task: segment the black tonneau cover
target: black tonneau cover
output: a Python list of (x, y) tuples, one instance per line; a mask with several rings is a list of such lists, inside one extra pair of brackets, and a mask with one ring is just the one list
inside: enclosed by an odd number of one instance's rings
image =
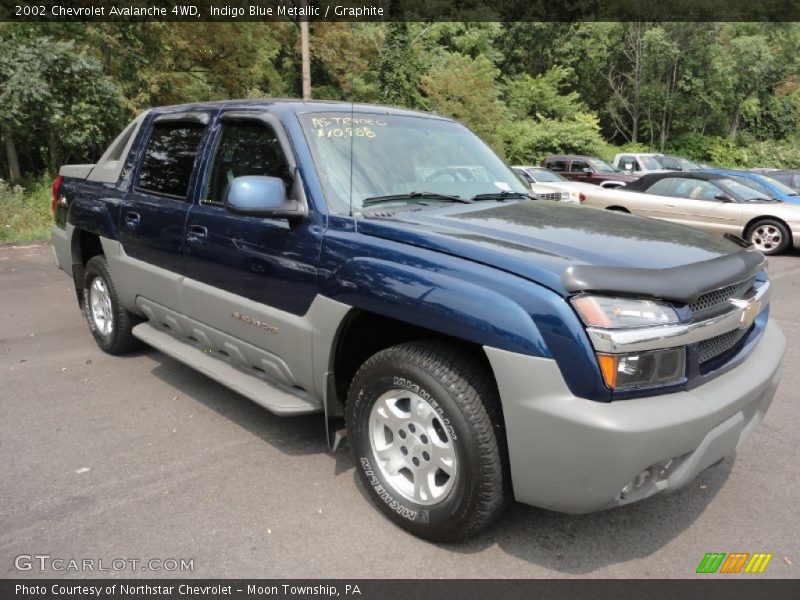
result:
[(658, 298), (683, 303), (690, 304), (705, 292), (745, 280), (763, 268), (766, 261), (764, 255), (754, 249), (744, 249), (739, 251), (702, 262), (693, 263), (683, 266), (660, 269), (649, 269), (584, 265), (575, 265), (568, 268), (561, 274), (561, 280), (565, 289), (570, 292), (597, 292), (630, 296), (638, 296)]

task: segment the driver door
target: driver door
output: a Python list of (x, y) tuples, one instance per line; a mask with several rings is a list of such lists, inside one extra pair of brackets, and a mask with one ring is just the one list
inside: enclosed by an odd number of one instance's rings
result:
[(309, 379), (312, 337), (307, 321), (303, 318), (317, 294), (317, 262), (321, 247), (323, 229), (311, 218), (298, 219), (253, 217), (233, 214), (224, 207), (226, 189), (234, 178), (247, 175), (261, 175), (282, 178), (289, 196), (306, 203), (293, 155), (280, 123), (274, 118), (262, 112), (252, 113), (232, 111), (222, 115), (212, 131), (212, 151), (204, 170), (205, 177), (186, 223), (186, 260), (191, 282), (187, 283), (188, 313), (196, 320), (269, 352), (274, 359), (269, 375), (287, 385), (299, 385)]
[(730, 197), (722, 189), (711, 181), (689, 178), (677, 178), (669, 178), (670, 184), (665, 197), (659, 206), (658, 213), (652, 216), (702, 229), (710, 232), (719, 234), (740, 232), (741, 207), (734, 201), (725, 201), (721, 197)]

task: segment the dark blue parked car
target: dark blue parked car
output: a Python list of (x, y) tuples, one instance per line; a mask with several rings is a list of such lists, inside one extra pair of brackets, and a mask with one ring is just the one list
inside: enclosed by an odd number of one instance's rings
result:
[(702, 470), (731, 454), (765, 414), (774, 394), (785, 343), (779, 328), (768, 319), (770, 288), (763, 255), (745, 243), (654, 220), (534, 200), (512, 170), (463, 125), (441, 117), (377, 106), (267, 100), (197, 104), (153, 109), (139, 116), (113, 143), (96, 165), (65, 165), (53, 187), (53, 241), (56, 264), (70, 274), (94, 339), (106, 353), (124, 353), (144, 341), (282, 416), (322, 412), (333, 449), (346, 437), (365, 490), (389, 517), (413, 533), (434, 541), (469, 536), (499, 516), (509, 499), (577, 514), (622, 505), (686, 484)]
[(767, 194), (773, 198), (788, 203), (800, 204), (800, 196), (797, 191), (781, 182), (771, 177), (767, 174), (748, 171), (724, 169), (705, 169), (704, 172), (728, 176), (742, 183)]

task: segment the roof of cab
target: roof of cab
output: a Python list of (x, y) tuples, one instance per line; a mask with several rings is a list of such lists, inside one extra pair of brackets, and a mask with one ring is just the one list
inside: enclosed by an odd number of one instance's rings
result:
[(210, 110), (231, 108), (256, 110), (260, 109), (281, 108), (293, 111), (298, 114), (325, 112), (354, 112), (376, 114), (423, 117), (451, 121), (448, 118), (428, 112), (410, 110), (387, 106), (362, 103), (317, 100), (305, 101), (298, 99), (278, 99), (266, 98), (264, 99), (251, 99), (212, 101), (156, 107), (151, 109), (153, 113), (160, 114), (177, 112)]

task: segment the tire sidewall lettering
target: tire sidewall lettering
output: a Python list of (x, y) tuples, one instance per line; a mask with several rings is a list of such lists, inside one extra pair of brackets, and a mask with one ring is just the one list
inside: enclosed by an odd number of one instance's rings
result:
[(431, 394), (424, 388), (405, 377), (399, 376), (393, 376), (393, 385), (399, 388), (406, 389), (416, 394), (425, 400), (436, 412), (439, 416), (439, 418), (447, 430), (448, 436), (455, 441), (458, 437), (450, 420), (446, 415), (443, 409)]
[(373, 470), (367, 457), (360, 457), (359, 462), (367, 481), (382, 502), (391, 510), (401, 517), (411, 521), (427, 522), (427, 511), (420, 511), (409, 508), (394, 498), (391, 493), (381, 482), (377, 475)]

